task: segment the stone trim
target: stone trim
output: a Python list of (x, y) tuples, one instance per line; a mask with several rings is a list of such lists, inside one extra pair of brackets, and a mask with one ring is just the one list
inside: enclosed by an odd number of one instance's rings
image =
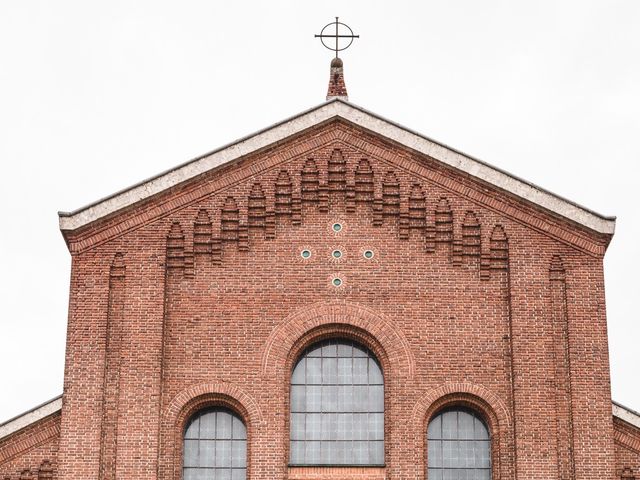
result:
[(613, 416), (630, 424), (640, 429), (640, 413), (634, 411), (615, 402), (612, 402), (612, 410)]
[(62, 407), (62, 395), (61, 395), (18, 416), (11, 419), (0, 425), (0, 440), (48, 416), (60, 411)]
[(69, 213), (59, 212), (59, 223), (61, 231), (73, 231), (122, 209), (149, 198), (188, 180), (239, 159), (244, 156), (286, 139), (307, 129), (338, 117), (428, 156), (537, 205), (545, 209), (599, 233), (613, 235), (615, 227), (615, 218), (603, 216), (503, 171), (389, 121), (341, 99), (336, 98), (298, 115), (201, 157), (191, 161), (92, 204)]

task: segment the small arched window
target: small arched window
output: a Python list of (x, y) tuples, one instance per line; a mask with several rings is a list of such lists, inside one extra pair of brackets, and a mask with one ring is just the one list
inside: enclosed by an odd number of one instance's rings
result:
[(427, 434), (428, 442), (428, 480), (491, 480), (491, 451), (489, 431), (484, 421), (472, 410), (457, 407), (447, 409), (440, 412), (430, 421)]
[(376, 358), (370, 350), (357, 343), (348, 340), (334, 339), (314, 344), (303, 353), (294, 368), (291, 379), (290, 456), (290, 465), (366, 465), (379, 466), (384, 464), (384, 385), (382, 371)]
[(246, 480), (246, 447), (247, 439), (246, 428), (240, 417), (230, 410), (223, 408), (209, 408), (198, 412), (190, 419), (185, 430), (184, 445), (183, 480), (225, 479), (230, 480)]

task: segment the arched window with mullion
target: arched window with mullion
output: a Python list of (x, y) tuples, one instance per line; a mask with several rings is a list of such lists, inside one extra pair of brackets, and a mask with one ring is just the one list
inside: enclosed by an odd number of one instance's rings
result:
[(384, 384), (382, 370), (374, 354), (359, 343), (342, 339), (332, 339), (317, 343), (306, 349), (297, 362), (291, 375), (290, 422), (290, 464), (294, 466), (309, 466), (384, 465)]
[(429, 421), (427, 436), (428, 448), (428, 480), (490, 480), (492, 476), (491, 461), (491, 443), (489, 430), (483, 419), (473, 410), (462, 407), (453, 407), (442, 410)]
[(184, 438), (183, 463), (183, 480), (207, 480), (211, 479), (234, 480), (245, 480), (247, 467), (246, 457), (247, 447), (247, 437), (246, 426), (240, 417), (234, 412), (228, 409), (220, 407), (212, 407), (197, 412), (189, 420), (185, 429)]

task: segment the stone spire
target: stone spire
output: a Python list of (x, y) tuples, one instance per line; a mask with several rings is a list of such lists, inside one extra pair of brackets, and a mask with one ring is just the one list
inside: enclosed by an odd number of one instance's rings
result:
[(346, 85), (344, 80), (343, 65), (343, 61), (337, 57), (331, 61), (330, 77), (326, 101), (336, 98), (342, 99), (348, 101), (348, 97)]

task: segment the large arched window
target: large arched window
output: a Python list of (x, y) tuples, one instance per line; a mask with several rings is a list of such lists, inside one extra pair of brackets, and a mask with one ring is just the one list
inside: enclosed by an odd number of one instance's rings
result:
[(246, 428), (240, 417), (230, 410), (223, 408), (208, 408), (197, 413), (190, 419), (185, 430), (184, 443), (183, 480), (203, 480), (207, 479), (246, 480)]
[(294, 368), (291, 379), (290, 458), (290, 465), (384, 465), (384, 385), (382, 371), (377, 360), (371, 351), (359, 344), (348, 340), (334, 339), (314, 344), (303, 353)]
[(485, 423), (474, 411), (463, 408), (448, 408), (437, 414), (430, 422), (428, 428), (428, 480), (491, 480), (491, 451), (489, 431)]

